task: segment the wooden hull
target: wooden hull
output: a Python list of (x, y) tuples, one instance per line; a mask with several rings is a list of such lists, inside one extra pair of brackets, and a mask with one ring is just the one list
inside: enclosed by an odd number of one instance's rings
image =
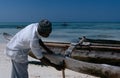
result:
[[(103, 78), (120, 78), (120, 67), (116, 66), (114, 66), (103, 64), (88, 63), (87, 62), (79, 61), (72, 58), (63, 56), (64, 55), (52, 54), (44, 54), (45, 57), (49, 59), (52, 63), (59, 64), (64, 60), (65, 64), (65, 68), (69, 69), (76, 72), (87, 74)], [(35, 56), (31, 53), (33, 52), (29, 52), (32, 54), (29, 54)]]
[[(118, 66), (120, 66), (120, 41), (106, 40), (97, 40), (88, 39), (86, 42), (88, 42), (88, 40), (89, 40), (90, 43), (91, 41), (90, 45), (84, 45), (76, 46), (76, 47), (73, 51), (71, 57), (75, 59), (88, 62), (95, 63), (108, 64)], [(65, 50), (67, 50), (67, 49), (70, 45), (70, 43), (54, 42), (45, 42), (46, 45), (55, 52), (55, 53), (64, 55)]]
[(71, 70), (74, 71), (81, 73), (83, 73), (96, 76), (103, 78), (120, 78), (120, 67), (107, 65), (103, 64), (99, 64), (89, 63), (81, 61), (76, 60), (68, 57), (64, 57), (59, 55), (52, 55), (54, 54), (51, 55), (47, 54), (44, 56), (51, 60), (51, 62), (58, 64), (62, 61), (64, 60), (65, 62), (65, 66), (66, 68)]

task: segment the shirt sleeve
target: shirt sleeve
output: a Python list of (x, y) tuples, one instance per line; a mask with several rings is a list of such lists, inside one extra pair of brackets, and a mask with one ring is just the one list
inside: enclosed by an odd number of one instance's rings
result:
[(39, 39), (34, 39), (30, 41), (30, 47), (34, 55), (39, 59), (41, 59), (43, 57), (42, 50), (42, 49), (39, 44)]

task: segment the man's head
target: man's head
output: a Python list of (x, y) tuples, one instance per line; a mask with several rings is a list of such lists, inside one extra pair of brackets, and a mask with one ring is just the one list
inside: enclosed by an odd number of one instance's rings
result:
[(49, 35), (52, 31), (52, 23), (46, 19), (44, 19), (40, 21), (38, 26), (38, 30), (37, 30), (40, 35), (44, 37), (48, 37)]

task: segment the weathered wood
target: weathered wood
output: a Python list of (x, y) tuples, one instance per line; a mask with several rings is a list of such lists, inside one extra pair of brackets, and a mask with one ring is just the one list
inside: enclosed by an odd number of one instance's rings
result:
[[(104, 44), (105, 45), (99, 44), (96, 45), (95, 43), (91, 43), (91, 45), (89, 46), (83, 46), (85, 45), (78, 46), (78, 50), (80, 48), (86, 48), (97, 49), (101, 50), (99, 49), (103, 49), (106, 50), (104, 49), (113, 50), (119, 50), (120, 52), (120, 45), (114, 45), (114, 44), (110, 46), (111, 45), (107, 46)], [(70, 46), (70, 43), (66, 43), (54, 42), (46, 42), (44, 43), (48, 46), (54, 47), (67, 48)], [(95, 45), (94, 46), (94, 44), (95, 44)]]
[(66, 51), (65, 49), (65, 56), (69, 56), (70, 57), (73, 51), (73, 48), (74, 50), (76, 46), (79, 45), (80, 45), (84, 42), (85, 38), (86, 37), (82, 37), (82, 39), (77, 43), (71, 43), (69, 47), (68, 47)]
[(74, 51), (71, 56), (72, 56), (72, 58), (83, 61), (89, 62), (103, 64), (101, 63), (105, 64), (104, 63), (117, 66), (120, 66), (120, 53), (111, 54), (113, 53), (111, 52), (112, 53), (101, 51), (98, 52), (94, 51), (88, 52), (90, 51), (86, 51), (82, 50), (84, 51), (81, 50), (80, 52)]
[(81, 73), (83, 73), (99, 77), (104, 78), (120, 78), (120, 67), (108, 65), (106, 64), (99, 64), (89, 63), (81, 61), (76, 60), (71, 58), (62, 56), (63, 55), (49, 54), (45, 54), (45, 57), (49, 59), (52, 63), (59, 64), (64, 60), (65, 64), (65, 66), (66, 68), (71, 70), (74, 71)]
[[(111, 40), (99, 39), (90, 39), (86, 38), (87, 43), (88, 42), (95, 43), (108, 44), (119, 44), (120, 46), (120, 41), (115, 40)], [(80, 37), (79, 39), (81, 39)]]
[(102, 64), (97, 64), (84, 62), (72, 59), (73, 58), (67, 58), (69, 57), (66, 58), (62, 56), (55, 55), (51, 55), (48, 54), (44, 56), (46, 57), (52, 61), (54, 63), (58, 64), (62, 61), (64, 60), (65, 62), (66, 68), (77, 72), (84, 73), (91, 75), (92, 75), (104, 78), (120, 78), (120, 67), (113, 66)]
[[(74, 49), (71, 56), (72, 56), (72, 58), (79, 60), (88, 62), (97, 63), (101, 64), (104, 63), (117, 66), (120, 66), (120, 45), (119, 47), (117, 43), (117, 46), (115, 45), (108, 46), (104, 45), (97, 45), (83, 46), (85, 45), (78, 46)], [(56, 53), (59, 54), (59, 53), (64, 55), (65, 50), (69, 47), (70, 43), (66, 43), (54, 42), (45, 42), (46, 45), (50, 48)]]

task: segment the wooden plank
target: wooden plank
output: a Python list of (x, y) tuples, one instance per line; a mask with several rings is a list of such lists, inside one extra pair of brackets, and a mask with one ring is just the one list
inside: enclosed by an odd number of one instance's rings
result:
[[(118, 46), (113, 45), (111, 46), (99, 45), (95, 45), (91, 44), (93, 45), (88, 46), (90, 47), (82, 45), (81, 46), (77, 46), (77, 49), (81, 48), (79, 49), (83, 48), (86, 49), (84, 48), (88, 49), (86, 48), (96, 49), (100, 49), (98, 50), (102, 49), (115, 50), (119, 50), (120, 52), (120, 46), (116, 45)], [(70, 45), (70, 43), (59, 43), (55, 42), (57, 43), (53, 42), (45, 42), (45, 46), (46, 45), (49, 47), (53, 47), (66, 48), (67, 49)]]
[[(107, 44), (115, 44), (113, 45), (119, 44), (120, 46), (120, 41), (116, 40), (112, 40), (100, 39), (90, 39), (86, 38), (86, 41), (89, 42), (94, 43)], [(81, 39), (80, 37), (79, 39)]]

